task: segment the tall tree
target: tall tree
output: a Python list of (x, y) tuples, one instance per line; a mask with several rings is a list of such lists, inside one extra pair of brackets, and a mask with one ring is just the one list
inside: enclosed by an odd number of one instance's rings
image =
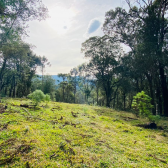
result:
[(60, 85), (62, 89), (62, 94), (63, 100), (61, 101), (65, 102), (65, 89), (67, 84), (68, 84), (66, 80), (68, 75), (68, 74), (59, 73), (58, 76), (59, 77), (61, 77), (63, 81), (60, 83)]
[[(104, 25), (104, 30), (105, 34), (107, 34), (111, 37), (116, 36), (117, 40), (129, 46), (131, 50), (134, 61), (137, 64), (136, 69), (138, 69), (138, 72), (145, 76), (147, 78), (151, 96), (154, 104), (155, 95), (158, 100), (160, 99), (155, 92), (159, 92), (163, 96), (161, 96), (164, 109), (164, 114), (168, 117), (168, 90), (166, 80), (166, 72), (165, 74), (168, 59), (167, 54), (167, 32), (168, 30), (167, 25), (168, 21), (166, 17), (167, 5), (168, 5), (167, 0), (150, 0), (148, 1), (138, 0), (133, 4), (130, 0), (126, 0), (130, 9), (127, 13), (125, 9), (117, 8), (106, 13), (106, 17)], [(162, 114), (161, 106), (160, 104), (160, 110)], [(137, 4), (137, 7), (133, 6)]]
[(71, 83), (73, 87), (74, 97), (74, 103), (76, 103), (76, 98), (77, 86), (78, 86), (80, 81), (79, 74), (80, 73), (79, 70), (80, 67), (75, 68), (71, 69), (69, 78), (70, 82)]
[(0, 58), (0, 86), (1, 92), (5, 90), (6, 95), (8, 90), (9, 92), (9, 96), (26, 96), (30, 91), (32, 77), (35, 75), (36, 69), (40, 64), (40, 58), (33, 54), (29, 45), (20, 41), (20, 42), (10, 47), (8, 46), (3, 46)]
[(40, 20), (45, 19), (47, 16), (47, 8), (43, 5), (41, 0), (1, 0), (0, 3), (0, 31), (1, 29), (0, 36), (0, 46), (1, 46), (7, 43), (11, 36), (21, 34), (25, 34), (25, 28), (27, 27), (26, 23), (31, 20), (37, 19)]
[(89, 65), (88, 63), (87, 67), (90, 72), (101, 84), (106, 96), (106, 106), (110, 108), (110, 104), (113, 98), (112, 97), (113, 94), (116, 90), (117, 83), (119, 82), (116, 77), (116, 76), (118, 73), (117, 68), (118, 70), (118, 63), (117, 58), (118, 60), (121, 56), (121, 49), (115, 40), (111, 38), (109, 41), (106, 36), (102, 36), (104, 37), (92, 37), (85, 41), (82, 45), (82, 50), (84, 53), (86, 58), (90, 58)]
[(44, 93), (44, 79), (43, 81), (45, 67), (47, 66), (51, 66), (50, 62), (48, 60), (45, 56), (41, 56), (43, 57), (40, 57), (41, 61), (41, 65), (42, 79), (42, 88), (41, 88)]

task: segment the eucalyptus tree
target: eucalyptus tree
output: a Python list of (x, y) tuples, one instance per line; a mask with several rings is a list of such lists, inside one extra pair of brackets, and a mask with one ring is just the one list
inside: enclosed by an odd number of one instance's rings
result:
[(0, 89), (2, 90), (3, 87), (9, 83), (6, 83), (6, 80), (4, 80), (5, 75), (10, 75), (8, 74), (7, 74), (12, 68), (16, 70), (16, 66), (15, 66), (17, 62), (16, 60), (20, 57), (25, 56), (26, 52), (27, 49), (25, 48), (20, 48), (19, 45), (20, 47), (19, 43), (16, 43), (11, 46), (4, 46), (1, 48), (1, 52), (0, 59), (1, 57), (0, 64)]
[(28, 51), (24, 54), (26, 55), (20, 55), (20, 56), (17, 60), (16, 67), (18, 80), (17, 87), (17, 96), (21, 97), (22, 96), (27, 96), (30, 92), (31, 91), (32, 79), (36, 72), (38, 66), (40, 66), (41, 62), (40, 63), (40, 58), (33, 53), (29, 48)]
[(59, 72), (58, 77), (62, 78), (63, 81), (59, 84), (62, 89), (62, 101), (65, 102), (65, 90), (66, 86), (68, 83), (67, 82), (67, 78), (68, 74), (60, 73)]
[[(129, 7), (128, 13), (125, 9), (119, 8), (114, 9), (116, 10), (111, 10), (106, 13), (105, 23), (103, 27), (105, 34), (107, 34), (111, 37), (115, 37), (119, 42), (129, 46), (131, 51), (132, 57), (134, 60), (135, 70), (144, 77), (145, 76), (148, 81), (149, 90), (154, 104), (154, 97), (158, 95), (158, 93), (155, 96), (155, 91), (161, 93), (162, 102), (164, 109), (164, 114), (168, 117), (168, 90), (166, 80), (166, 71), (168, 59), (167, 54), (167, 34), (168, 29), (167, 26), (168, 22), (166, 13), (168, 9), (167, 6), (168, 5), (167, 0), (152, 0), (146, 1), (140, 0), (135, 0), (134, 3), (129, 0), (126, 0)], [(155, 98), (160, 99), (159, 96)], [(160, 110), (161, 114), (162, 112), (161, 108)], [(159, 106), (162, 107), (162, 105)]]
[(46, 67), (47, 66), (51, 66), (50, 62), (48, 60), (45, 56), (41, 56), (43, 57), (40, 57), (41, 63), (40, 70), (41, 68), (42, 76), (42, 88), (41, 89), (44, 93), (44, 83), (43, 85), (44, 81), (43, 79), (44, 75), (44, 71)]
[[(77, 78), (79, 90), (78, 91), (84, 95), (84, 100), (81, 101), (87, 103), (88, 103), (88, 100), (93, 89), (93, 77), (88, 70), (87, 66), (84, 62), (84, 64), (82, 64), (77, 67), (78, 73), (78, 78)], [(80, 100), (83, 97), (80, 93)]]
[(70, 81), (68, 81), (65, 88), (65, 101), (69, 103), (74, 103), (74, 100), (76, 100), (74, 97), (74, 87)]
[(1, 29), (0, 36), (0, 46), (1, 46), (7, 43), (9, 39), (13, 36), (17, 36), (19, 34), (26, 34), (26, 30), (25, 32), (27, 26), (26, 24), (28, 21), (36, 19), (41, 20), (46, 19), (44, 18), (48, 17), (47, 13), (48, 11), (46, 7), (43, 4), (41, 0), (1, 0), (0, 3), (0, 31)]
[(118, 74), (119, 76), (119, 64), (118, 60), (119, 60), (122, 54), (122, 50), (118, 44), (115, 40), (115, 38), (107, 39), (107, 35), (102, 37), (92, 37), (85, 41), (82, 45), (82, 52), (84, 52), (85, 56), (85, 57), (90, 59), (88, 65), (87, 63), (87, 68), (92, 76), (98, 80), (102, 87), (105, 93), (106, 97), (106, 106), (109, 107), (111, 102), (113, 98), (112, 97), (113, 94), (116, 90), (118, 86), (119, 81), (117, 77)]
[(9, 47), (8, 45), (2, 47), (0, 59), (0, 90), (2, 94), (2, 89), (6, 95), (13, 96), (26, 96), (30, 91), (33, 76), (35, 75), (37, 67), (40, 65), (40, 58), (35, 55), (32, 51), (30, 46), (28, 44), (24, 43), (21, 41), (18, 42)]
[(20, 96), (27, 95), (30, 91), (32, 81), (31, 80), (34, 75), (36, 71), (37, 66), (41, 63), (39, 57), (34, 54), (31, 50), (31, 46), (25, 43), (21, 40), (21, 36), (26, 34), (26, 30), (28, 21), (36, 19), (37, 20), (41, 20), (47, 18), (47, 8), (43, 5), (41, 0), (1, 0), (0, 3), (0, 93), (3, 90), (5, 94), (9, 94), (9, 96)]
[(42, 90), (43, 89), (44, 94), (46, 94), (50, 95), (51, 99), (54, 100), (55, 100), (55, 96), (56, 88), (55, 80), (53, 79), (51, 75), (44, 75), (43, 78), (43, 82), (42, 79), (40, 79), (41, 87), (40, 89)]
[(71, 69), (69, 77), (69, 80), (72, 86), (73, 86), (74, 98), (74, 103), (76, 103), (76, 97), (77, 87), (79, 83), (79, 79), (80, 79), (78, 75), (79, 75), (79, 73), (78, 68), (75, 68)]

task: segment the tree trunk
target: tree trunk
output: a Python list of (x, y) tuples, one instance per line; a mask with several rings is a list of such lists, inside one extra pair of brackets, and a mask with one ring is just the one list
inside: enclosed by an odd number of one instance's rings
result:
[(12, 97), (12, 94), (13, 86), (11, 85), (9, 93), (9, 97)]
[(5, 87), (5, 91), (4, 92), (6, 96), (8, 91), (7, 88), (8, 87)]
[(115, 108), (115, 103), (116, 97), (114, 97), (113, 102), (113, 108)]
[[(153, 89), (152, 76), (150, 76), (150, 75), (146, 73), (145, 75), (146, 75), (149, 85), (150, 93), (150, 97), (152, 98), (151, 103), (153, 106), (154, 104), (154, 98)], [(155, 109), (153, 107), (152, 112), (154, 116), (156, 113)]]
[(64, 85), (63, 87), (63, 103), (64, 101)]
[(15, 81), (15, 77), (13, 75), (13, 90), (12, 97), (15, 97), (16, 85)]
[(2, 66), (2, 68), (0, 70), (0, 93), (2, 89), (2, 86), (3, 74), (5, 70), (7, 59), (4, 59)]
[(118, 101), (119, 103), (118, 97), (118, 93), (117, 96), (117, 110), (118, 108)]
[(106, 107), (110, 107), (111, 98), (110, 98), (109, 94), (106, 94)]
[(96, 90), (97, 102), (97, 106), (98, 104), (98, 90), (99, 92), (98, 87), (97, 85)]
[(160, 82), (160, 78), (159, 81), (159, 82), (157, 86), (156, 95), (156, 102), (158, 105), (158, 114), (161, 115), (162, 115), (162, 112), (163, 108), (162, 110), (163, 105), (163, 101), (162, 98), (163, 98), (161, 94)]
[(136, 88), (137, 92), (140, 92), (141, 91), (139, 87), (139, 83), (138, 78), (134, 80), (136, 80)]
[(163, 100), (163, 104), (164, 114), (167, 118), (168, 116), (168, 93), (166, 83), (166, 78), (164, 74), (164, 70), (161, 66), (160, 68), (160, 71), (161, 85)]
[(124, 105), (124, 111), (125, 109), (125, 101), (126, 97), (125, 93), (123, 93), (123, 97)]
[(74, 105), (76, 102), (76, 86), (75, 84), (74, 95)]

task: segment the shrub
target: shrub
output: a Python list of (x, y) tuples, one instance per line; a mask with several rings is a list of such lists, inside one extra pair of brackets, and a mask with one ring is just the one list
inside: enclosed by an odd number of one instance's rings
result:
[(45, 96), (45, 100), (46, 104), (51, 100), (50, 97), (50, 95), (46, 94)]
[(44, 93), (40, 90), (35, 90), (34, 92), (28, 95), (28, 99), (29, 97), (34, 103), (36, 107), (40, 102), (44, 101), (46, 97)]
[(158, 121), (159, 117), (158, 119), (158, 116), (156, 116), (152, 115), (151, 109), (152, 111), (153, 105), (151, 103), (151, 98), (147, 95), (146, 95), (144, 91), (140, 91), (142, 92), (137, 93), (137, 95), (133, 97), (133, 100), (132, 107), (135, 111), (135, 113), (137, 116), (141, 116), (146, 117), (148, 118), (150, 122), (154, 122)]

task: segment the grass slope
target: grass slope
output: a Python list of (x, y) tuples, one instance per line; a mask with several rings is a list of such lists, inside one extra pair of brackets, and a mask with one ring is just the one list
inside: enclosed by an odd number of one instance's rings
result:
[[(99, 168), (114, 167), (137, 167), (139, 168), (168, 167), (168, 135), (166, 131), (145, 129), (135, 126), (136, 125), (145, 122), (136, 118), (133, 114), (124, 112), (118, 112), (111, 109), (84, 105), (68, 104), (64, 103), (50, 102), (47, 107), (43, 107), (45, 104), (36, 110), (20, 107), (20, 104), (26, 104), (31, 103), (27, 100), (15, 99), (9, 99), (5, 102), (0, 104), (0, 167), (10, 167), (14, 168), (23, 167), (29, 168), (30, 167), (49, 167), (53, 168), (58, 167), (63, 168), (72, 167), (77, 168), (95, 167)], [(167, 120), (162, 120), (161, 123), (166, 129), (167, 124)], [(8, 107), (6, 110), (2, 108), (7, 103)]]

